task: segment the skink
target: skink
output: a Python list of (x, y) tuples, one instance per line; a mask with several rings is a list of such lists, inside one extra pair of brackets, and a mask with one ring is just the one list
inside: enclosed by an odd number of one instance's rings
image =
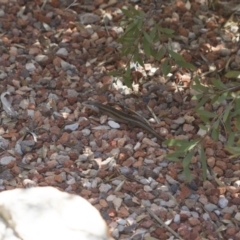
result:
[(133, 125), (141, 128), (145, 130), (150, 133), (158, 139), (162, 141), (166, 140), (161, 136), (149, 125), (143, 120), (142, 120), (137, 116), (127, 114), (114, 108), (103, 104), (99, 102), (92, 101), (88, 101), (83, 103), (86, 107), (94, 111), (105, 114), (105, 115), (109, 116), (118, 121), (124, 123)]

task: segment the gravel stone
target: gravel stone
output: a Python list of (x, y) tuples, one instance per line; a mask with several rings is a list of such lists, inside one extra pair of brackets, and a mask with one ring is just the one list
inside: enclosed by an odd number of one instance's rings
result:
[(15, 158), (11, 156), (5, 156), (0, 159), (0, 164), (3, 165), (7, 165), (14, 161), (16, 161), (16, 158)]
[(221, 195), (218, 202), (218, 206), (222, 207), (220, 208), (225, 208), (228, 204), (228, 199), (226, 199), (226, 197), (222, 195), (222, 197)]
[(215, 204), (209, 203), (205, 204), (204, 206), (206, 210), (211, 212), (217, 209), (218, 208)]

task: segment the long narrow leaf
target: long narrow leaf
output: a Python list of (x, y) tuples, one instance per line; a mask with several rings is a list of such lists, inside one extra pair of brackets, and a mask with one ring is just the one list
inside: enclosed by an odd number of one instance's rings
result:
[(235, 137), (235, 133), (234, 132), (230, 132), (228, 136), (228, 138), (227, 145), (232, 146), (233, 146)]
[(154, 56), (157, 61), (158, 59), (158, 61), (162, 59), (166, 52), (165, 48), (163, 46)]
[(223, 118), (223, 122), (227, 122), (226, 121), (229, 116), (229, 114), (232, 108), (232, 106), (230, 103), (225, 110), (224, 113)]
[(184, 62), (185, 60), (181, 55), (169, 49), (168, 51), (170, 55), (175, 61)]
[(183, 160), (183, 167), (184, 173), (188, 181), (191, 181), (192, 179), (191, 173), (189, 167), (190, 164), (193, 156), (194, 156), (194, 151), (190, 151), (187, 155)]
[(205, 97), (206, 98), (202, 98), (200, 102), (196, 105), (195, 110), (196, 110), (203, 106), (209, 99)]
[(136, 21), (132, 21), (128, 26), (125, 31), (125, 35), (124, 33), (125, 36), (126, 34), (127, 33), (133, 29), (136, 28), (137, 30), (138, 21), (134, 20)]
[(207, 166), (206, 155), (204, 151), (203, 145), (201, 143), (200, 148), (200, 157), (202, 165), (203, 175), (203, 180), (205, 181), (207, 178)]
[(163, 63), (162, 67), (162, 71), (165, 76), (169, 74), (171, 70), (171, 66), (168, 64), (168, 60), (167, 57)]
[(182, 140), (174, 140), (172, 143), (171, 140), (166, 141), (169, 147), (170, 146), (177, 146), (178, 148), (177, 147), (177, 152), (184, 152), (192, 150), (198, 143), (201, 140), (197, 139), (195, 140), (190, 141)]
[(146, 53), (147, 58), (149, 58), (151, 54), (151, 50), (150, 45), (146, 39), (144, 37), (143, 42), (143, 48), (145, 55)]
[(240, 78), (240, 71), (230, 71), (224, 75), (226, 76), (224, 77), (231, 78)]
[(213, 78), (212, 80), (211, 78), (212, 83), (216, 88), (220, 90), (224, 90), (227, 89), (226, 85), (221, 82), (221, 80)]
[(153, 42), (151, 38), (146, 31), (143, 31), (144, 38), (148, 41), (149, 44), (152, 44)]
[(206, 110), (202, 110), (198, 109), (197, 112), (200, 116), (203, 116), (207, 118), (214, 118), (218, 115), (215, 113), (213, 113)]
[(228, 96), (228, 92), (227, 91), (225, 92), (219, 97), (217, 101), (220, 103), (221, 103), (225, 100), (226, 100)]
[(183, 152), (176, 151), (176, 152), (166, 155), (168, 156), (165, 157), (171, 161), (180, 161), (183, 156), (186, 154)]
[(211, 136), (214, 141), (218, 141), (219, 137), (219, 128), (213, 128), (211, 134)]
[(197, 68), (193, 65), (194, 64), (189, 63), (186, 61), (185, 60), (179, 61), (176, 60), (176, 64), (179, 66), (184, 68), (193, 70)]
[(192, 85), (192, 88), (198, 92), (207, 93), (209, 90), (209, 88), (204, 86), (203, 85), (199, 83), (200, 84), (196, 83), (195, 85)]

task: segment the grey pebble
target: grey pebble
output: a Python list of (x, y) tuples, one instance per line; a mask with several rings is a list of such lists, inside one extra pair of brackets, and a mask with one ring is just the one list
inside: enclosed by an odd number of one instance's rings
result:
[(218, 208), (215, 204), (209, 203), (208, 203), (204, 206), (206, 210), (211, 212), (217, 209)]
[(228, 202), (228, 199), (224, 198), (226, 197), (222, 195), (222, 197), (221, 195), (218, 202), (218, 206), (222, 208), (225, 208), (228, 204), (229, 200)]

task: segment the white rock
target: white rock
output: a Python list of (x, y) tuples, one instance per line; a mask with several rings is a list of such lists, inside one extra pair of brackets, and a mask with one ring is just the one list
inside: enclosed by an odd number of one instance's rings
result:
[(30, 71), (30, 72), (35, 70), (36, 68), (34, 64), (32, 63), (27, 63), (26, 66), (25, 66), (28, 71)]
[(38, 63), (44, 62), (48, 60), (48, 56), (39, 54), (39, 56), (38, 54), (35, 58), (36, 62), (40, 62)]
[(118, 227), (118, 231), (121, 232), (126, 228), (122, 225), (119, 225)]
[(173, 120), (174, 123), (179, 124), (183, 124), (185, 121), (186, 120), (182, 117), (177, 118), (179, 119)]
[(196, 211), (191, 211), (191, 213), (192, 217), (197, 218), (199, 218), (199, 213), (195, 212)]
[(0, 10), (0, 17), (2, 17), (6, 14), (5, 13), (1, 8)]
[(5, 72), (1, 72), (3, 73), (0, 73), (0, 79), (2, 80), (6, 78), (7, 76), (7, 74)]
[(33, 118), (34, 116), (34, 110), (30, 109), (27, 109), (27, 116)]
[(63, 240), (69, 239), (74, 240), (97, 240), (104, 239), (108, 240), (112, 239), (109, 234), (106, 224), (97, 210), (86, 200), (78, 196), (62, 192), (52, 187), (33, 187), (35, 188), (23, 189), (18, 189), (6, 191), (0, 193), (0, 239), (9, 240), (18, 240), (22, 239), (27, 240), (50, 240), (54, 239)]
[(123, 200), (120, 198), (116, 198), (114, 199), (113, 200), (113, 204), (116, 210), (118, 210), (119, 209), (121, 205)]
[(117, 239), (119, 238), (119, 233), (118, 229), (114, 229), (112, 232), (112, 236)]
[(239, 212), (235, 214), (234, 218), (238, 221), (240, 221), (240, 212)]
[(11, 156), (5, 156), (0, 159), (0, 164), (3, 165), (7, 165), (13, 161), (14, 161), (17, 159)]
[(117, 223), (121, 225), (124, 225), (128, 222), (124, 219), (120, 218), (118, 220), (117, 218)]
[(204, 213), (202, 216), (205, 221), (209, 220), (210, 218), (209, 214), (208, 213)]
[(228, 199), (225, 198), (225, 196), (221, 195), (218, 202), (218, 206), (222, 208), (225, 208), (228, 204)]
[(202, 136), (204, 136), (205, 135), (207, 131), (202, 129), (199, 129), (198, 133), (197, 131), (197, 135)]
[(75, 178), (70, 178), (66, 183), (70, 185), (77, 183), (76, 182)]
[(72, 123), (74, 124), (66, 125), (64, 128), (64, 130), (67, 130), (74, 131), (78, 129), (79, 125), (78, 123)]
[(144, 185), (146, 185), (150, 184), (150, 181), (147, 179), (144, 178), (139, 181)]
[(68, 56), (68, 51), (64, 48), (60, 48), (56, 53), (56, 55), (60, 56), (58, 55), (62, 56), (60, 55), (64, 56)]
[(71, 69), (75, 69), (76, 67), (75, 66), (70, 64), (67, 62), (62, 60), (61, 62), (61, 66), (64, 71), (71, 70)]
[(181, 45), (177, 42), (169, 42), (169, 46), (172, 51), (177, 52), (181, 51)]
[(111, 128), (116, 129), (120, 128), (120, 126), (117, 122), (111, 120), (107, 122), (109, 123), (108, 124)]
[(28, 99), (24, 99), (20, 102), (19, 106), (23, 109), (24, 109), (28, 108), (29, 104), (29, 100)]
[(148, 200), (146, 200), (142, 199), (141, 202), (142, 206), (146, 207), (150, 207), (151, 206), (151, 202)]
[(174, 216), (174, 220), (172, 220), (176, 223), (180, 223), (180, 216), (181, 215), (177, 214)]
[(101, 192), (105, 192), (106, 193), (112, 188), (110, 184), (104, 184), (102, 183), (99, 188), (100, 193)]
[(0, 138), (0, 148), (5, 149), (7, 149), (9, 145), (9, 141), (6, 139), (4, 139), (1, 135)]
[(152, 190), (152, 188), (150, 186), (146, 185), (142, 188), (144, 188), (144, 191), (149, 192), (153, 191)]
[(76, 90), (72, 89), (68, 89), (67, 92), (68, 97), (77, 97), (79, 94)]
[(234, 182), (234, 187), (239, 187), (240, 185), (240, 180), (238, 180)]
[(114, 195), (110, 195), (105, 199), (108, 201), (112, 201), (117, 197)]

